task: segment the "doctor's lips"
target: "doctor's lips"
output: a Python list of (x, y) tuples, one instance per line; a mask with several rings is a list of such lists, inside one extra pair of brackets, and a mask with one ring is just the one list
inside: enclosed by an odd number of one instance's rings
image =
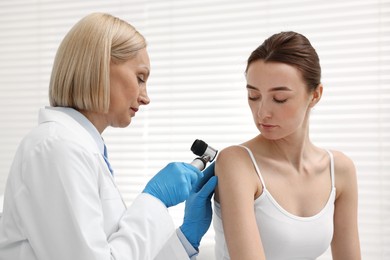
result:
[(138, 108), (130, 107), (130, 116), (133, 117), (137, 114), (136, 113), (139, 109)]

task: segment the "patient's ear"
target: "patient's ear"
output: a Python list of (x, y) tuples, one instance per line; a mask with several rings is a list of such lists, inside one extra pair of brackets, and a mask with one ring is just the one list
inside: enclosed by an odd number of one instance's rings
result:
[(321, 84), (319, 84), (316, 88), (311, 94), (311, 98), (310, 105), (309, 105), (311, 108), (315, 106), (320, 100), (322, 96), (323, 90), (323, 85)]

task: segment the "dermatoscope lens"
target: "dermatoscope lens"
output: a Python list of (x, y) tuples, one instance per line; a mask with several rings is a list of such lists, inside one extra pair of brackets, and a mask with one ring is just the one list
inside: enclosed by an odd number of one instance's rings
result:
[(208, 144), (203, 141), (202, 140), (196, 139), (192, 145), (191, 147), (191, 151), (195, 154), (199, 156), (203, 156), (206, 150), (207, 150)]

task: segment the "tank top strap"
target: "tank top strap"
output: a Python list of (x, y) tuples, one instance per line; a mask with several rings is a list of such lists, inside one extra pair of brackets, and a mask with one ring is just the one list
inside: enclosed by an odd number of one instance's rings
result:
[(245, 146), (241, 145), (237, 145), (240, 147), (245, 148), (249, 155), (255, 168), (256, 172), (259, 177), (263, 187), (263, 189), (266, 189), (266, 187), (265, 183), (261, 174), (258, 166), (253, 154), (250, 149)]
[[(248, 147), (241, 145), (236, 145), (243, 148), (247, 151), (252, 162), (255, 168), (256, 172), (259, 177), (262, 184), (263, 188), (266, 188), (266, 186), (257, 163), (252, 152), (251, 151)], [(335, 182), (334, 163), (334, 157), (331, 151), (330, 151), (326, 149), (327, 154), (328, 153), (330, 161), (330, 168), (331, 182), (332, 188), (335, 188)]]
[(327, 154), (328, 153), (330, 160), (330, 166), (331, 180), (332, 188), (335, 188), (335, 181), (334, 164), (334, 157), (331, 151), (330, 151), (326, 149)]

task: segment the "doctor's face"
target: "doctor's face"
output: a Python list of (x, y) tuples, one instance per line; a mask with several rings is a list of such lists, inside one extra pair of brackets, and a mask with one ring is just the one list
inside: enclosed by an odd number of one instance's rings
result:
[(110, 103), (108, 115), (107, 117), (108, 125), (115, 127), (127, 127), (131, 122), (131, 118), (135, 116), (136, 113), (141, 105), (146, 105), (150, 103), (146, 88), (146, 84), (150, 71), (150, 63), (148, 54), (145, 48), (140, 50), (134, 58), (123, 63), (116, 64), (111, 61), (110, 70)]

